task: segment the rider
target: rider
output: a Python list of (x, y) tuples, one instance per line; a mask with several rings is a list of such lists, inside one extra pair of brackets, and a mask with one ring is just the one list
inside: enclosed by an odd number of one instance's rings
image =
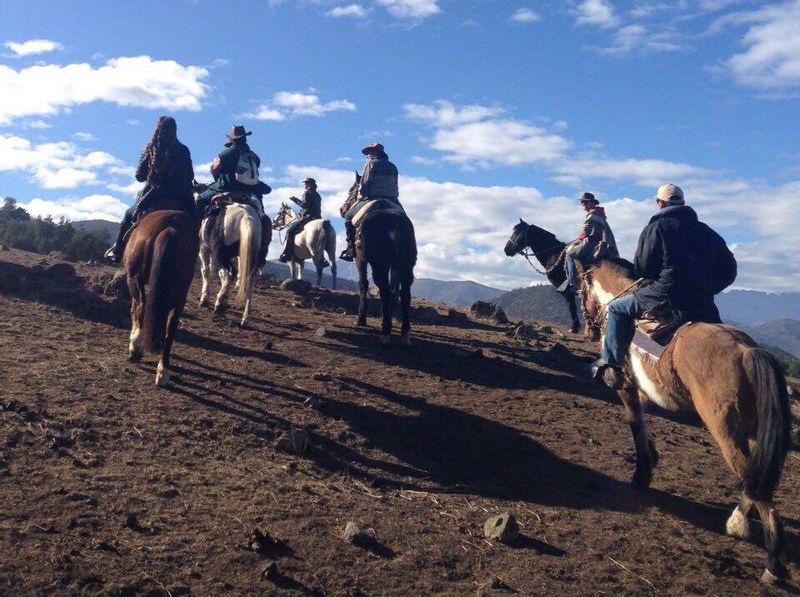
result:
[(735, 281), (737, 267), (735, 259), (722, 237), (698, 219), (696, 212), (685, 204), (683, 191), (672, 183), (660, 186), (655, 197), (659, 209), (640, 235), (634, 262), (634, 276), (645, 280), (633, 293), (612, 300), (606, 307), (608, 319), (602, 350), (602, 358), (594, 363), (596, 377), (601, 377), (605, 384), (613, 388), (619, 387), (622, 381), (621, 369), (635, 330), (635, 320), (648, 311), (669, 312), (680, 321), (687, 321), (717, 323), (721, 322), (713, 297)]
[(353, 261), (355, 257), (355, 244), (356, 230), (351, 220), (369, 200), (381, 199), (389, 201), (402, 211), (404, 211), (399, 201), (398, 178), (398, 172), (396, 166), (390, 162), (382, 144), (378, 143), (373, 143), (364, 148), (361, 153), (368, 157), (361, 178), (359, 193), (360, 199), (344, 214), (347, 246), (340, 256), (343, 261)]
[(568, 276), (563, 285), (559, 290), (563, 291), (577, 288), (577, 273), (574, 261), (576, 259), (584, 263), (601, 257), (610, 258), (618, 258), (619, 256), (614, 236), (608, 222), (604, 209), (592, 193), (584, 192), (578, 201), (586, 214), (581, 232), (575, 241), (569, 245), (566, 251), (566, 263)]
[(285, 249), (279, 258), (279, 262), (286, 263), (292, 259), (294, 252), (294, 239), (297, 234), (307, 222), (317, 219), (321, 219), (321, 198), (317, 190), (317, 184), (314, 178), (308, 178), (303, 181), (304, 187), (304, 192), (303, 197), (299, 199), (293, 196), (289, 199), (302, 208), (299, 217), (287, 228)]
[[(212, 162), (210, 169), (214, 182), (202, 193), (197, 198), (197, 210), (202, 219), (212, 199), (218, 193), (237, 192), (256, 199), (253, 206), (257, 209), (262, 225), (262, 238), (268, 234), (271, 224), (264, 211), (262, 197), (271, 192), (271, 188), (259, 179), (258, 171), (261, 161), (259, 156), (253, 152), (247, 143), (247, 137), (251, 135), (252, 131), (245, 132), (245, 126), (236, 124), (228, 135), (225, 147)], [(261, 268), (266, 262), (266, 248), (262, 247), (260, 263)]]
[(176, 121), (172, 117), (163, 116), (158, 119), (151, 141), (143, 149), (135, 175), (137, 181), (146, 183), (137, 196), (135, 204), (125, 212), (115, 244), (106, 252), (105, 257), (115, 262), (119, 262), (124, 254), (127, 233), (134, 222), (147, 212), (160, 209), (166, 204), (170, 208), (179, 207), (191, 214), (195, 214), (192, 192), (193, 168), (190, 153), (187, 147), (178, 141)]

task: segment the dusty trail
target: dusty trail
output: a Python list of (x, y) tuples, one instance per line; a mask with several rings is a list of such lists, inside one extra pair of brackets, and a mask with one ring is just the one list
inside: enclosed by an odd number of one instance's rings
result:
[[(375, 318), (369, 330), (353, 329), (354, 295), (316, 291), (300, 297), (277, 288), (259, 288), (254, 298), (250, 329), (239, 330), (237, 309), (220, 318), (190, 306), (175, 346), (173, 387), (166, 392), (153, 386), (154, 357), (136, 366), (126, 363), (127, 331), (119, 305), (89, 291), (65, 269), (57, 286), (44, 287), (59, 271), (34, 272), (40, 257), (12, 250), (0, 254), (0, 593), (315, 594), (521, 593), (526, 594), (757, 594), (764, 560), (759, 527), (753, 544), (725, 537), (723, 527), (736, 496), (733, 480), (710, 436), (689, 417), (650, 416), (651, 430), (662, 456), (651, 491), (640, 492), (627, 483), (633, 470), (631, 438), (615, 396), (576, 377), (594, 349), (576, 336), (540, 329), (539, 339), (528, 347), (505, 335), (509, 328), (445, 316), (417, 303), (413, 349), (381, 348)], [(794, 555), (800, 522), (798, 455), (792, 451), (778, 497)], [(511, 509), (522, 525), (522, 539), (513, 547), (485, 542), (481, 532), (486, 517)], [(295, 429), (305, 430), (309, 443), (295, 453), (275, 449), (276, 438)], [(367, 528), (375, 539), (362, 548), (341, 540), (348, 520)], [(97, 276), (101, 269), (76, 266), (79, 276)], [(262, 573), (271, 560), (277, 565), (264, 579)]]

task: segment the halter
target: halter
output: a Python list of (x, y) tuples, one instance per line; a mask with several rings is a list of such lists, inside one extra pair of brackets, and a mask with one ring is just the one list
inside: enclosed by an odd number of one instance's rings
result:
[[(559, 259), (555, 259), (553, 267), (543, 270), (539, 269), (531, 259), (531, 257), (536, 257), (536, 254), (527, 242), (527, 231), (531, 228), (528, 224), (524, 232), (525, 238), (525, 243), (521, 249), (516, 253), (525, 257), (531, 267), (539, 274), (549, 278), (550, 273), (555, 269), (557, 262), (558, 264)], [(559, 248), (564, 243), (560, 243), (539, 251), (543, 253)], [(526, 251), (529, 247), (532, 251)], [(566, 251), (566, 244), (564, 249)]]

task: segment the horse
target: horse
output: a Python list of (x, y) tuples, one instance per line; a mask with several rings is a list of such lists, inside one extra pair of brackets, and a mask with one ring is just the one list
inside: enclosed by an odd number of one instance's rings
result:
[[(302, 231), (295, 235), (294, 239), (293, 258), (289, 263), (290, 275), (291, 279), (301, 279), (306, 259), (311, 259), (316, 267), (317, 275), (317, 286), (321, 286), (326, 252), (331, 268), (332, 288), (336, 288), (337, 281), (336, 250), (336, 234), (329, 220), (316, 219), (306, 222)], [(286, 203), (282, 204), (272, 224), (272, 228), (281, 231), (298, 219), (297, 213)]]
[[(643, 415), (648, 401), (668, 410), (694, 410), (717, 443), (727, 464), (744, 487), (742, 496), (726, 523), (726, 533), (734, 537), (747, 538), (750, 532), (749, 513), (754, 507), (763, 523), (767, 556), (766, 568), (762, 576), (763, 582), (774, 583), (786, 578), (784, 533), (780, 517), (773, 504), (773, 496), (781, 476), (790, 441), (791, 419), (786, 379), (777, 360), (742, 331), (725, 324), (694, 322), (679, 328), (659, 358), (632, 344), (624, 366), (623, 384), (618, 390), (633, 437), (637, 460), (632, 482), (643, 488), (649, 487), (658, 456), (654, 441), (648, 432)], [(606, 321), (608, 303), (636, 287), (630, 263), (620, 259), (602, 260), (586, 268), (575, 262), (580, 275), (579, 294), (586, 323), (601, 339)]]
[(129, 340), (129, 361), (135, 363), (142, 361), (144, 352), (161, 353), (156, 372), (155, 382), (158, 387), (166, 387), (169, 383), (169, 363), (172, 345), (194, 273), (198, 250), (198, 228), (195, 219), (184, 211), (174, 210), (158, 210), (146, 214), (133, 229), (125, 249), (122, 261), (131, 298), (131, 316), (132, 324)]
[[(410, 307), (411, 289), (414, 279), (413, 270), (417, 260), (417, 250), (414, 227), (409, 218), (402, 211), (385, 209), (373, 209), (364, 216), (360, 223), (360, 240), (357, 244), (355, 261), (359, 279), (359, 304), (356, 326), (367, 326), (367, 304), (368, 288), (367, 265), (372, 268), (373, 281), (379, 288), (382, 305), (382, 321), (381, 344), (388, 345), (391, 340), (393, 310), (399, 294), (401, 309), (401, 341), (406, 347), (411, 345)], [(342, 209), (344, 211), (358, 201), (361, 177), (357, 172), (355, 181), (349, 190), (347, 199)]]
[[(534, 225), (528, 224), (520, 217), (520, 222), (514, 226), (512, 233), (505, 246), (505, 254), (510, 257), (520, 254), (524, 254), (525, 249), (530, 248), (539, 262), (545, 269), (544, 273), (549, 281), (557, 288), (563, 285), (566, 280), (565, 261), (565, 254), (566, 244), (559, 240), (551, 233)], [(577, 300), (574, 292), (565, 291), (561, 293), (567, 303), (571, 319), (570, 331), (575, 334), (580, 330), (580, 323), (577, 310)]]
[[(231, 282), (236, 278), (237, 299), (244, 304), (240, 326), (245, 327), (249, 318), (251, 298), (260, 259), (266, 255), (271, 238), (271, 226), (263, 226), (257, 209), (252, 204), (232, 203), (225, 206), (215, 218), (204, 218), (200, 230), (200, 245), (199, 254), (201, 262), (202, 285), (199, 307), (207, 307), (210, 280), (214, 271), (218, 271), (221, 286), (215, 300), (213, 311), (218, 314), (224, 312)], [(195, 185), (195, 194), (203, 191), (202, 185)], [(234, 257), (238, 258), (236, 267), (232, 261)]]

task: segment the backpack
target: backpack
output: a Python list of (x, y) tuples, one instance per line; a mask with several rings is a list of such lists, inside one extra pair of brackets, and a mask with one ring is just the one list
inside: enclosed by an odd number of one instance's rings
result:
[(249, 186), (255, 186), (259, 181), (258, 163), (256, 156), (253, 152), (247, 151), (240, 151), (235, 174), (235, 180), (240, 183)]

